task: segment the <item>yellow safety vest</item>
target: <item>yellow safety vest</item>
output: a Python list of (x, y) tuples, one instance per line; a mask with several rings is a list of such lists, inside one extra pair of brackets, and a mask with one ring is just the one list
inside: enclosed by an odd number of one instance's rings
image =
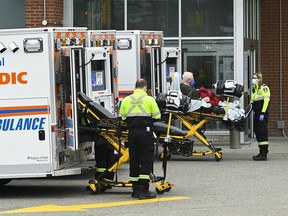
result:
[(270, 91), (269, 87), (265, 84), (262, 84), (260, 87), (258, 84), (253, 86), (253, 91), (251, 97), (250, 103), (253, 104), (263, 101), (263, 104), (261, 112), (265, 113), (268, 107), (270, 100)]
[(121, 104), (120, 110), (121, 116), (121, 117), (124, 121), (127, 117), (150, 117), (155, 119), (159, 119), (161, 118), (161, 114), (157, 104), (154, 98), (150, 96), (148, 96), (146, 92), (144, 90), (140, 89), (135, 89), (133, 94), (124, 98)]

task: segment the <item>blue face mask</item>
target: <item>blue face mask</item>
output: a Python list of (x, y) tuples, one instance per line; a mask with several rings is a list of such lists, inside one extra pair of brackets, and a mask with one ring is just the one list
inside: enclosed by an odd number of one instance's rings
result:
[(191, 87), (192, 86), (195, 84), (195, 80), (191, 80), (189, 83)]

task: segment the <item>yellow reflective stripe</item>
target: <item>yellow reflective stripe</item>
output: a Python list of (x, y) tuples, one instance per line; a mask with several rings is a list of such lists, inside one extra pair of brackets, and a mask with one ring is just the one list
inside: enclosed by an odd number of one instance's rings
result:
[(262, 108), (261, 112), (265, 113), (268, 107), (269, 103), (270, 100), (268, 99), (264, 99), (263, 107)]
[(262, 141), (264, 142), (259, 142), (259, 145), (268, 145), (270, 143), (267, 141)]
[(147, 113), (143, 106), (140, 104), (133, 104), (133, 101), (140, 101), (147, 95), (142, 95), (137, 99), (133, 96), (135, 95), (130, 95), (132, 96), (128, 96), (130, 97), (132, 101), (132, 105), (129, 109), (127, 113), (127, 117), (128, 115), (128, 114), (132, 113), (133, 110), (137, 107), (139, 108), (142, 113)]
[(252, 99), (255, 101), (260, 101), (264, 99), (264, 97), (258, 97), (256, 98)]
[(106, 168), (96, 168), (96, 172), (105, 172), (106, 170)]
[(131, 181), (135, 181), (133, 182), (138, 181), (139, 178), (137, 177), (131, 177), (130, 175), (129, 180)]
[(142, 116), (147, 117), (151, 117), (151, 114), (149, 113), (129, 113), (131, 114), (127, 114), (126, 117), (133, 117)]
[(149, 175), (139, 175), (139, 179), (150, 179)]

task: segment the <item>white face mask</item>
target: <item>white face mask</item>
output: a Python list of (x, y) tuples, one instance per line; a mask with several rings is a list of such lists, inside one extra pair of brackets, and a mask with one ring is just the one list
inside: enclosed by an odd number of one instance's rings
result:
[(258, 84), (258, 79), (252, 79), (252, 84), (254, 85)]

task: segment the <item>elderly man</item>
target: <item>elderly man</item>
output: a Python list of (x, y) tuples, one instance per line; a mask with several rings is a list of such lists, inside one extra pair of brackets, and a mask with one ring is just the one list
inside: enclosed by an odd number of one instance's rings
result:
[(201, 98), (200, 95), (199, 91), (195, 88), (195, 82), (194, 77), (192, 72), (184, 72), (182, 77), (183, 79), (183, 83), (180, 84), (180, 89), (183, 95), (185, 95), (191, 98), (192, 99), (197, 100), (201, 99), (208, 103), (210, 102), (210, 98), (208, 97)]

